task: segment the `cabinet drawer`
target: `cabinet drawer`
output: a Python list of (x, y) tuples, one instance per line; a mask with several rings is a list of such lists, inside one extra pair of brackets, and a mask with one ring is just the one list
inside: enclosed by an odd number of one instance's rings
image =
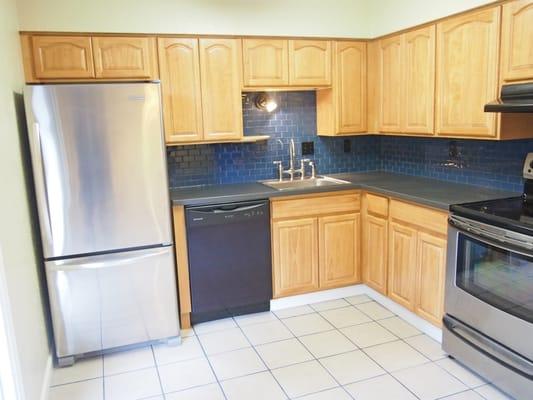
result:
[(321, 196), (305, 197), (294, 199), (286, 199), (280, 200), (272, 199), (272, 218), (274, 219), (298, 217), (337, 213), (348, 213), (360, 210), (360, 193), (351, 193), (350, 194), (334, 195), (325, 195)]
[(390, 205), (390, 214), (392, 218), (403, 221), (440, 234), (446, 235), (447, 231), (447, 223), (448, 213), (410, 204), (395, 200), (391, 200)]
[(377, 215), (379, 216), (388, 217), (389, 206), (388, 205), (388, 198), (375, 195), (366, 192), (365, 197), (365, 201), (366, 209), (368, 213)]

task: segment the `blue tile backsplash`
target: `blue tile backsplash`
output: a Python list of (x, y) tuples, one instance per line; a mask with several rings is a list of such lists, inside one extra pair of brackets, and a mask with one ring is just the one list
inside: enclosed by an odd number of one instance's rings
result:
[(524, 140), (497, 142), (474, 140), (460, 140), (383, 136), (363, 136), (346, 138), (351, 142), (351, 152), (343, 152), (343, 138), (318, 137), (316, 133), (316, 94), (312, 91), (270, 93), (278, 103), (278, 107), (272, 114), (256, 109), (253, 104), (253, 92), (243, 99), (244, 135), (270, 135), (270, 140), (256, 143), (194, 145), (169, 147), (167, 151), (170, 187), (248, 182), (276, 178), (276, 169), (272, 161), (281, 160), (288, 166), (288, 142), (291, 137), (296, 141), (297, 158), (301, 159), (301, 142), (314, 141), (314, 155), (305, 157), (314, 159), (319, 174), (381, 170), (514, 191), (522, 191), (522, 164), (526, 154), (533, 151), (533, 140)]

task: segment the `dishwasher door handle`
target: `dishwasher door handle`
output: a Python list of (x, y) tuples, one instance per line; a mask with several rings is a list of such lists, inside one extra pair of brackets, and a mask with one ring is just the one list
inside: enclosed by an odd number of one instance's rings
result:
[(266, 206), (264, 205), (266, 204), (262, 203), (260, 204), (256, 204), (247, 206), (243, 206), (234, 208), (226, 209), (220, 208), (216, 208), (209, 210), (200, 210), (196, 209), (192, 211), (196, 213), (209, 214), (217, 214), (232, 213), (246, 211), (255, 209), (260, 208)]

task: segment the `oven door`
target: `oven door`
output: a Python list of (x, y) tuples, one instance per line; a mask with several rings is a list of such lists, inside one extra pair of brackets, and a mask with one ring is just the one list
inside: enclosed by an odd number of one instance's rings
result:
[(449, 227), (445, 306), (446, 313), (528, 359), (533, 360), (533, 347), (530, 342), (533, 335), (533, 251), (529, 248), (532, 238), (494, 227), (462, 218), (451, 217)]

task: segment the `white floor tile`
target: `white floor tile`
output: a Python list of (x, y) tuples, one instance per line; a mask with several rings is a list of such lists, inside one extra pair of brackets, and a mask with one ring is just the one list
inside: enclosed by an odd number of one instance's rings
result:
[(258, 345), (286, 339), (293, 337), (292, 333), (287, 329), (283, 323), (276, 319), (276, 320), (268, 322), (246, 326), (242, 326), (242, 330), (253, 345)]
[(147, 397), (160, 395), (162, 392), (156, 368), (155, 367), (111, 376), (104, 377), (105, 397), (106, 400), (125, 400), (142, 399)]
[(433, 339), (426, 335), (421, 335), (410, 337), (405, 339), (406, 344), (407, 343), (423, 354), (428, 358), (434, 361), (441, 359), (447, 356), (445, 352), (441, 349), (441, 344)]
[(484, 399), (489, 400), (511, 400), (513, 399), (509, 396), (508, 396), (494, 386), (490, 384), (486, 385), (484, 385), (475, 389), (476, 392), (481, 395)]
[(211, 384), (190, 389), (178, 392), (169, 393), (165, 394), (166, 400), (225, 400), (224, 396), (221, 389), (217, 383), (213, 383), (215, 384)]
[(477, 393), (473, 390), (467, 390), (469, 391), (462, 392), (443, 398), (443, 400), (484, 400), (484, 398), (482, 397)]
[(416, 397), (390, 375), (382, 375), (377, 377), (359, 382), (348, 385), (344, 388), (356, 399), (361, 400), (416, 400)]
[(146, 347), (135, 349), (112, 353), (104, 355), (104, 374), (107, 376), (132, 371), (146, 368), (155, 367), (155, 362), (151, 347)]
[(336, 382), (322, 366), (315, 360), (278, 369), (272, 371), (274, 376), (288, 395), (291, 398), (313, 393), (338, 386)]
[(348, 307), (324, 311), (319, 313), (333, 325), (337, 328), (341, 328), (354, 325), (373, 321), (370, 318), (352, 306)]
[(257, 313), (253, 314), (249, 314), (235, 317), (234, 318), (238, 325), (242, 327), (250, 325), (278, 320), (278, 318), (271, 312), (265, 312)]
[(175, 346), (171, 346), (164, 344), (153, 345), (153, 348), (156, 361), (158, 365), (162, 365), (176, 362), (205, 357), (204, 353), (196, 336), (182, 337), (182, 344)]
[(160, 396), (153, 396), (141, 399), (144, 400), (165, 400), (164, 396), (162, 395)]
[(285, 340), (257, 346), (256, 349), (263, 360), (270, 369), (278, 368), (306, 361), (312, 360), (313, 356), (296, 338)]
[(367, 315), (374, 320), (378, 320), (394, 316), (394, 314), (387, 309), (376, 302), (372, 301), (372, 302), (357, 304), (356, 307)]
[(269, 371), (260, 373), (246, 376), (221, 382), (221, 385), (226, 395), (228, 400), (285, 400), (287, 397)]
[(187, 328), (185, 329), (181, 329), (181, 331), (180, 333), (182, 338), (196, 335), (193, 328)]
[(383, 326), (397, 336), (401, 338), (406, 338), (412, 336), (420, 335), (423, 332), (421, 332), (413, 326), (400, 318), (396, 316), (395, 317), (379, 320), (379, 324)]
[(298, 400), (352, 400), (349, 394), (347, 394), (345, 390), (341, 388), (334, 388), (317, 393), (305, 396), (298, 398)]
[(103, 376), (103, 362), (102, 357), (99, 356), (94, 358), (83, 359), (75, 362), (73, 366), (61, 368), (54, 368), (51, 381), (51, 386), (59, 385), (84, 380), (92, 379)]
[(200, 335), (199, 339), (204, 349), (208, 356), (219, 353), (235, 350), (240, 348), (249, 347), (250, 345), (247, 339), (239, 328), (230, 328), (222, 331)]
[(330, 324), (322, 317), (316, 313), (310, 314), (304, 315), (288, 318), (283, 321), (286, 326), (291, 330), (294, 335), (299, 336), (311, 334), (331, 330), (335, 328)]
[(305, 306), (294, 307), (278, 310), (273, 312), (280, 318), (287, 318), (302, 315), (313, 313), (316, 312), (308, 305), (303, 305)]
[(216, 320), (202, 323), (194, 325), (193, 328), (196, 334), (200, 335), (220, 331), (237, 327), (237, 325), (232, 318), (226, 318), (224, 319)]
[(390, 372), (405, 368), (416, 366), (428, 362), (429, 360), (411, 347), (402, 341), (397, 341), (379, 345), (372, 347), (365, 348), (365, 352), (381, 366)]
[(163, 366), (158, 367), (160, 377), (162, 386), (165, 393), (178, 391), (194, 387), (216, 382), (216, 379), (206, 359), (196, 359), (194, 360), (184, 361), (172, 364), (168, 364)]
[(374, 301), (371, 298), (366, 295), (354, 295), (356, 296), (347, 297), (346, 299), (349, 303), (353, 305), (358, 304)]
[(355, 350), (358, 348), (341, 333), (337, 330), (334, 330), (325, 332), (299, 337), (300, 340), (315, 357), (319, 358), (339, 354)]
[(215, 355), (210, 357), (209, 360), (218, 379), (223, 380), (234, 378), (259, 372), (266, 370), (266, 366), (253, 348), (245, 348), (242, 349)]
[(342, 386), (353, 382), (355, 382), (387, 373), (365, 354), (361, 350), (351, 352), (342, 354), (321, 359), (320, 362), (333, 376)]
[(342, 299), (336, 299), (338, 300), (333, 300), (316, 303), (310, 305), (314, 310), (319, 311), (323, 311), (332, 309), (345, 307), (350, 305), (346, 300)]
[(418, 397), (422, 400), (432, 400), (451, 395), (468, 389), (464, 384), (448, 373), (433, 363), (430, 363), (406, 369), (392, 373), (396, 378)]
[(53, 387), (49, 390), (49, 396), (48, 400), (104, 400), (103, 387), (103, 378), (99, 378)]
[(397, 340), (398, 338), (381, 326), (375, 322), (371, 322), (341, 329), (342, 334), (343, 333), (358, 346), (362, 348)]
[(473, 372), (456, 361), (447, 357), (437, 361), (435, 363), (442, 368), (454, 376), (466, 385), (471, 388), (479, 387), (487, 383), (483, 378)]

